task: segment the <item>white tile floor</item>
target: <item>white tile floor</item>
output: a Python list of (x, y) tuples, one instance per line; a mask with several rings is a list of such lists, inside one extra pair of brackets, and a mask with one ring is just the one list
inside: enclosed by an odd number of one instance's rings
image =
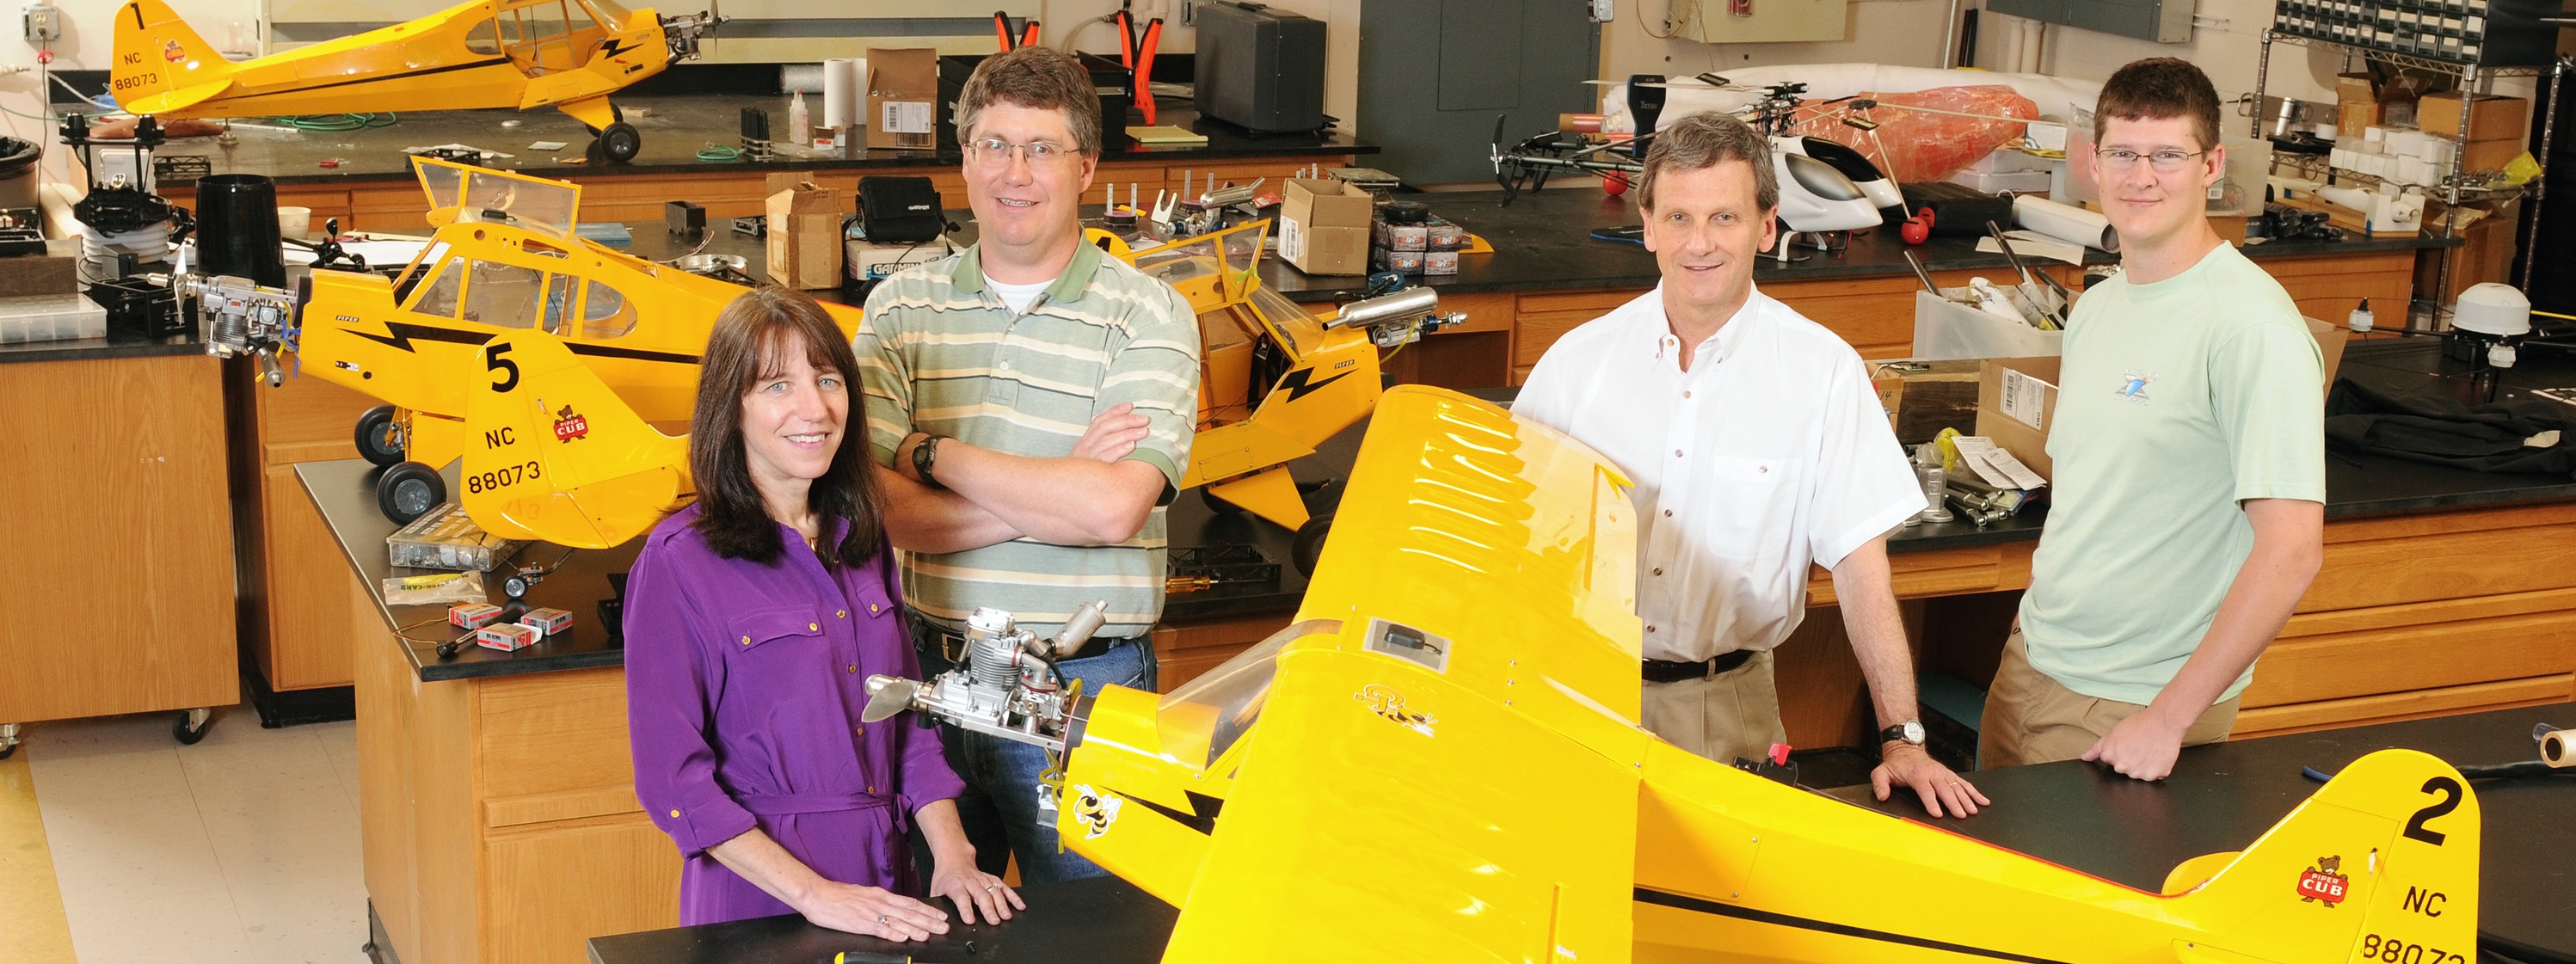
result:
[(26, 728), (29, 762), (79, 964), (364, 964), (367, 934), (358, 813), (355, 724), (345, 722), (264, 730), (248, 706), (219, 709), (217, 722), (198, 746), (178, 746), (170, 735), (173, 712), (37, 724)]

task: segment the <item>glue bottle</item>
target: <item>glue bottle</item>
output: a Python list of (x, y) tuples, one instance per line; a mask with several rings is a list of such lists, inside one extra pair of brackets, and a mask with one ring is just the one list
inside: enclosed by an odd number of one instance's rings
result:
[(2348, 320), (2349, 330), (2354, 333), (2365, 333), (2371, 331), (2376, 323), (2365, 297), (2350, 314)]
[(810, 138), (809, 114), (801, 90), (795, 92), (790, 104), (788, 130), (790, 142), (800, 146), (806, 145)]

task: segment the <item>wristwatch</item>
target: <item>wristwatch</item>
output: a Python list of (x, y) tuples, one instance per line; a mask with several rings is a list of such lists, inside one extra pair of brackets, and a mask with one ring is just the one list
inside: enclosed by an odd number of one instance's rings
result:
[(912, 456), (913, 467), (919, 480), (926, 486), (936, 489), (947, 488), (937, 480), (933, 474), (936, 457), (936, 445), (945, 437), (929, 433), (913, 450)]
[(1910, 719), (1898, 725), (1888, 727), (1879, 732), (1882, 743), (1899, 741), (1916, 746), (1923, 746), (1926, 740), (1925, 730), (1919, 720)]

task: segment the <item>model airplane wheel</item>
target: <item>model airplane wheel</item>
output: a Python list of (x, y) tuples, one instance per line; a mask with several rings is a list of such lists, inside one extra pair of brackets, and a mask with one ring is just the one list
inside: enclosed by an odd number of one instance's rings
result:
[(446, 483), (436, 470), (423, 463), (406, 461), (386, 468), (377, 479), (377, 495), (380, 509), (388, 519), (399, 524), (407, 524), (447, 499)]
[(1301, 575), (1311, 577), (1318, 563), (1334, 516), (1328, 513), (1312, 517), (1296, 530), (1291, 548), (1291, 560)]
[(354, 440), (359, 453), (368, 461), (378, 466), (390, 466), (405, 461), (405, 430), (396, 417), (396, 408), (390, 405), (379, 405), (364, 412), (356, 422)]
[(603, 156), (612, 163), (628, 163), (640, 152), (640, 133), (631, 125), (621, 121), (612, 124), (600, 132), (597, 143)]

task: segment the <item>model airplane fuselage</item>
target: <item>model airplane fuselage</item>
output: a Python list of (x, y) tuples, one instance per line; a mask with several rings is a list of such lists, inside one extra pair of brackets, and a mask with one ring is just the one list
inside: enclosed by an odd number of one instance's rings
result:
[(165, 119), (470, 109), (555, 107), (581, 121), (601, 138), (600, 146), (610, 160), (630, 160), (641, 141), (610, 103), (607, 96), (696, 54), (698, 39), (719, 21), (707, 16), (662, 19), (652, 8), (629, 12), (611, 0), (473, 0), (423, 18), (244, 62), (229, 62), (161, 0), (128, 0), (116, 13), (110, 92), (128, 112)]
[[(2406, 962), (2464, 964), (2476, 953), (2479, 805), (2455, 769), (2427, 754), (2389, 749), (2357, 760), (2246, 849), (2182, 862), (2157, 892), (2135, 889), (1699, 758), (1640, 729), (1633, 512), (1621, 474), (1580, 444), (1454, 392), (1399, 386), (1380, 400), (1326, 552), (1293, 626), (1166, 696), (1118, 687), (1046, 702), (959, 698), (973, 679), (872, 680), (871, 719), (909, 706), (934, 709), (962, 725), (1067, 752), (1056, 825), (1067, 846), (1182, 909), (1164, 958), (1176, 962), (1337, 960), (1618, 962), (1625, 961)], [(1060, 706), (1063, 714), (1008, 716), (1008, 708)], [(1049, 685), (1032, 667), (1014, 692)]]
[[(626, 255), (574, 235), (580, 189), (574, 184), (415, 158), (437, 229), (421, 255), (394, 280), (371, 272), (318, 269), (264, 334), (256, 323), (211, 324), (210, 352), (292, 355), (300, 372), (384, 400), (357, 431), (361, 453), (389, 468), (379, 481), (380, 504), (402, 522), (448, 496), (436, 468), (462, 457), (461, 503), (478, 525), (506, 538), (539, 539), (572, 547), (605, 548), (642, 533), (692, 495), (683, 436), (664, 435), (652, 423), (686, 424), (694, 404), (702, 354), (719, 311), (748, 289)], [(845, 335), (856, 335), (857, 309), (826, 305)], [(238, 314), (221, 308), (206, 313), (217, 320)]]

